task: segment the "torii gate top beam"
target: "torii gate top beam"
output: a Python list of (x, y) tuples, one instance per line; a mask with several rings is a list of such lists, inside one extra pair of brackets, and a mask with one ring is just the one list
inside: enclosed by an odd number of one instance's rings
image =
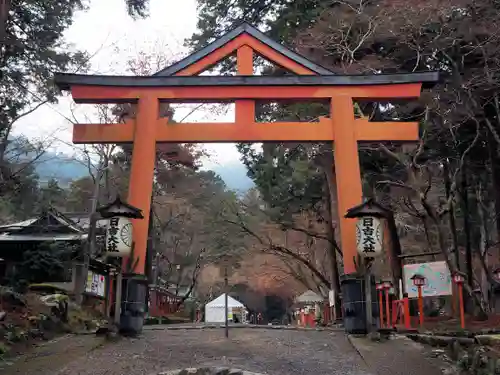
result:
[(347, 95), (353, 98), (376, 99), (419, 98), (422, 85), (430, 86), (438, 80), (438, 72), (424, 72), (423, 73), (397, 74), (326, 76), (288, 76), (280, 77), (258, 76), (180, 76), (173, 77), (147, 76), (113, 76), (85, 75), (58, 73), (55, 77), (55, 82), (61, 90), (71, 90), (73, 98), (77, 103), (101, 103), (136, 102), (141, 95), (149, 93), (161, 100), (192, 102), (214, 102), (241, 99), (328, 99), (336, 95)]
[(218, 87), (223, 86), (227, 87), (244, 86), (315, 86), (319, 87), (332, 86), (367, 86), (413, 84), (421, 84), (425, 87), (430, 87), (436, 83), (439, 76), (438, 72), (419, 72), (415, 73), (364, 75), (336, 75), (320, 76), (316, 75), (284, 76), (277, 77), (269, 76), (144, 76), (89, 75), (62, 73), (56, 73), (55, 82), (61, 90), (68, 90), (75, 86), (135, 87), (139, 88), (158, 87)]

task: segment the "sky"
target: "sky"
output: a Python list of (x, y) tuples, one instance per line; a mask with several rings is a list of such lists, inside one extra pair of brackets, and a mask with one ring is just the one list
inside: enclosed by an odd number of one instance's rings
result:
[[(87, 51), (91, 58), (91, 67), (88, 73), (99, 74), (130, 74), (126, 63), (143, 52), (148, 55), (159, 56), (174, 63), (190, 52), (183, 45), (184, 40), (195, 32), (197, 19), (196, 0), (169, 1), (163, 0), (151, 0), (150, 15), (147, 19), (134, 21), (127, 13), (123, 0), (91, 0), (88, 11), (77, 12), (72, 26), (65, 32), (65, 41), (75, 49)], [(75, 105), (69, 97), (65, 96), (60, 99), (58, 104), (45, 105), (16, 123), (13, 130), (14, 135), (23, 135), (52, 142), (51, 148), (63, 153), (78, 155), (81, 149), (71, 144), (72, 124), (73, 119), (83, 122), (93, 116), (94, 111), (90, 105)], [(211, 155), (202, 162), (205, 169), (215, 166), (240, 164), (239, 155), (234, 144), (205, 144), (204, 146)], [(230, 109), (216, 116), (200, 109), (191, 115), (186, 121), (234, 121), (234, 112)], [(176, 110), (176, 120), (183, 118), (191, 108), (181, 108)], [(157, 64), (156, 59), (150, 62), (154, 70)]]

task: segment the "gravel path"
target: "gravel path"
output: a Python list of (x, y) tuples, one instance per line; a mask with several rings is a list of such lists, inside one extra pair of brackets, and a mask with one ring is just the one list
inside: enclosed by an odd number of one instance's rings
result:
[[(124, 339), (116, 343), (106, 345), (89, 353), (85, 356), (72, 361), (62, 368), (45, 375), (149, 375), (172, 369), (191, 367), (222, 366), (275, 375), (372, 375), (367, 369), (363, 361), (342, 332), (291, 331), (271, 330), (239, 329), (231, 330), (229, 340), (224, 339), (224, 330), (213, 329), (211, 330), (151, 330), (145, 331), (141, 337), (134, 339)], [(25, 372), (26, 375), (31, 375), (33, 372)]]

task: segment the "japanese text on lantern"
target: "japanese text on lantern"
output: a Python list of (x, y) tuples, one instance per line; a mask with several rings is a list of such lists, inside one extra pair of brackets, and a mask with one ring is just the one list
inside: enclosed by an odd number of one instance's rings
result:
[(114, 217), (109, 220), (107, 228), (106, 235), (106, 250), (107, 256), (111, 256), (118, 257), (128, 256), (131, 250), (132, 240), (132, 225), (129, 219), (124, 217)]
[(377, 217), (365, 216), (358, 219), (356, 227), (356, 231), (357, 249), (359, 254), (364, 257), (375, 257), (382, 251), (383, 241), (383, 228), (380, 221)]
[(118, 252), (117, 246), (118, 244), (118, 227), (119, 219), (120, 218), (116, 217), (115, 218), (111, 218), (109, 224), (108, 228), (107, 245), (107, 251), (111, 253), (115, 253)]

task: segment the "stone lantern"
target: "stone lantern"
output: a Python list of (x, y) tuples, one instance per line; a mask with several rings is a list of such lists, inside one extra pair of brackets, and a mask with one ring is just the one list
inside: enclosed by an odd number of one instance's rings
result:
[(420, 274), (416, 273), (410, 278), (415, 286), (418, 288), (418, 298), (419, 318), (420, 326), (423, 327), (424, 321), (423, 297), (423, 288), (426, 284), (426, 277)]
[(463, 289), (463, 285), (466, 279), (465, 278), (464, 274), (458, 271), (453, 274), (453, 281), (457, 286), (458, 296), (458, 300), (460, 316), (461, 328), (465, 330), (465, 319), (464, 308)]
[[(115, 323), (119, 325), (120, 331), (133, 334), (141, 333), (144, 320), (144, 316), (147, 310), (148, 288), (148, 280), (144, 274), (127, 273), (123, 273), (123, 270), (119, 270), (116, 279)], [(128, 258), (133, 257), (133, 236), (131, 219), (144, 219), (142, 212), (139, 208), (133, 206), (121, 200), (119, 195), (114, 201), (104, 206), (100, 207), (96, 210), (102, 218), (109, 219), (106, 231), (106, 253), (107, 257)], [(122, 268), (126, 262), (122, 261)], [(131, 259), (132, 264), (135, 259)]]

